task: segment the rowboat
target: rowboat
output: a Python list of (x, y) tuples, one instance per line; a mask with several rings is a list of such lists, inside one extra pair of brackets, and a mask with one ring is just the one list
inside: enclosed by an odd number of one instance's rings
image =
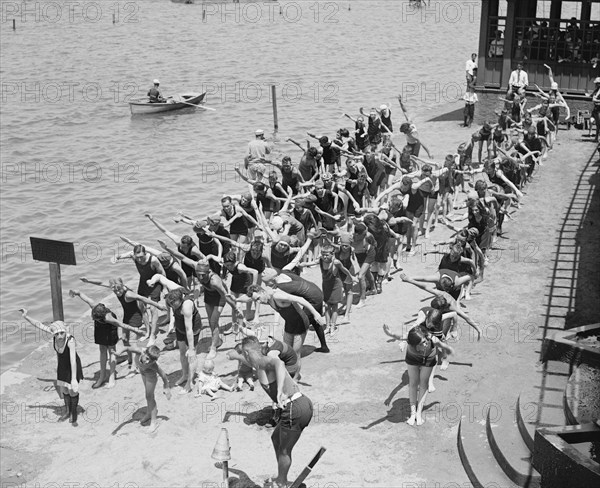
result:
[(202, 102), (207, 92), (203, 93), (188, 93), (167, 97), (166, 102), (150, 103), (147, 98), (129, 101), (129, 103), (132, 114), (150, 114), (171, 111), (197, 105)]

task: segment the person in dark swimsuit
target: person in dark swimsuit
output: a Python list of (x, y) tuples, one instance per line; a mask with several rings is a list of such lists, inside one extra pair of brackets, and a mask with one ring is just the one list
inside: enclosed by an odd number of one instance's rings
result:
[(277, 270), (281, 270), (294, 260), (299, 248), (291, 248), (291, 238), (286, 235), (278, 235), (276, 239), (271, 244), (271, 266)]
[(322, 276), (322, 280), (323, 298), (325, 305), (326, 334), (335, 335), (338, 331), (337, 319), (339, 306), (342, 302), (343, 294), (343, 284), (341, 276), (347, 279), (358, 282), (358, 279), (353, 277), (348, 269), (344, 267), (340, 261), (334, 257), (335, 249), (332, 245), (327, 245), (322, 248), (320, 258), (314, 261), (308, 261), (300, 264), (301, 267), (319, 265)]
[[(189, 290), (193, 289), (195, 284), (194, 282), (193, 267), (192, 270), (192, 274), (188, 276), (189, 270), (189, 266), (185, 265), (185, 271), (182, 265), (167, 252), (162, 252), (157, 257), (158, 260), (163, 267), (167, 278), (172, 281)], [(195, 256), (192, 255), (191, 259), (195, 260)], [(178, 249), (183, 250), (179, 246)], [(183, 236), (186, 237), (192, 238), (189, 236)]]
[[(156, 302), (160, 302), (162, 287), (160, 284), (150, 287), (147, 285), (147, 281), (155, 274), (162, 274), (164, 277), (166, 274), (157, 258), (148, 253), (143, 245), (136, 245), (133, 250), (133, 258), (140, 277), (138, 285), (137, 293)], [(150, 345), (157, 339), (157, 330), (158, 314), (155, 308), (150, 309), (150, 324), (148, 324), (148, 329), (146, 337), (150, 339)], [(146, 305), (140, 304), (144, 314)]]
[(374, 279), (370, 270), (371, 266), (375, 259), (376, 249), (376, 243), (375, 238), (369, 233), (365, 224), (361, 222), (357, 222), (354, 227), (354, 232), (352, 238), (352, 249), (354, 250), (359, 268), (358, 274), (360, 290), (360, 300), (356, 307), (357, 308), (365, 307), (368, 288), (374, 289)]
[[(313, 306), (316, 311), (322, 316), (324, 307), (324, 295), (320, 288), (314, 283), (299, 276), (293, 272), (285, 269), (278, 274), (275, 270), (268, 268), (262, 274), (262, 279), (265, 286), (281, 290), (287, 293), (304, 299)], [(320, 347), (314, 352), (329, 353), (330, 351), (327, 345), (324, 329), (320, 323), (316, 321), (314, 316), (306, 309), (304, 313), (308, 316), (310, 324), (313, 328), (320, 342)]]
[[(448, 293), (410, 278), (405, 274), (401, 272), (400, 277), (403, 281), (418, 287), (431, 294), (435, 297), (431, 305), (433, 308), (440, 309), (443, 313), (454, 312), (472, 327), (475, 331), (477, 335), (477, 340), (480, 341), (482, 332), (481, 328), (462, 311), (460, 306), (456, 300)], [(450, 334), (450, 336), (454, 338), (458, 337), (458, 334), (452, 333), (455, 327), (456, 321), (455, 319), (452, 324), (444, 322), (444, 334)], [(438, 306), (434, 303), (442, 304)]]
[(425, 421), (422, 416), (422, 411), (428, 391), (429, 381), (433, 368), (437, 362), (437, 349), (441, 349), (441, 353), (449, 355), (453, 353), (453, 349), (449, 346), (435, 337), (431, 335), (424, 325), (420, 325), (412, 328), (405, 337), (391, 333), (388, 326), (385, 323), (383, 327), (385, 333), (396, 340), (405, 341), (408, 343), (405, 359), (409, 376), (409, 389), (410, 417), (406, 422), (410, 425), (422, 425)]
[[(91, 388), (100, 388), (108, 378), (107, 388), (115, 387), (116, 382), (116, 351), (115, 347), (119, 339), (118, 328), (124, 329), (139, 335), (143, 335), (143, 332), (139, 329), (123, 323), (117, 320), (116, 315), (108, 308), (104, 304), (95, 302), (89, 297), (77, 290), (69, 290), (70, 297), (78, 297), (87, 304), (91, 309), (91, 315), (94, 322), (94, 342), (99, 346), (100, 358), (100, 369), (99, 378)], [(107, 359), (109, 362), (109, 372), (107, 376), (106, 367)]]
[(279, 358), (283, 361), (287, 371), (294, 380), (297, 377), (299, 372), (299, 365), (297, 353), (293, 349), (283, 342), (278, 340), (271, 336), (268, 336), (267, 341), (262, 346), (262, 352), (266, 355)]
[(300, 184), (305, 182), (301, 173), (292, 164), (292, 159), (288, 156), (284, 156), (280, 163), (272, 161), (265, 161), (265, 163), (276, 167), (280, 170), (282, 177), (281, 185), (286, 192), (291, 191), (293, 195), (297, 195), (300, 190)]
[(81, 361), (76, 349), (76, 345), (74, 337), (68, 333), (64, 322), (60, 321), (52, 322), (48, 327), (39, 321), (28, 316), (28, 309), (20, 308), (21, 316), (32, 325), (43, 332), (52, 334), (53, 338), (53, 347), (57, 354), (57, 378), (56, 385), (64, 401), (65, 407), (65, 413), (57, 420), (64, 421), (70, 418), (70, 422), (74, 427), (78, 427), (77, 420), (78, 414), (77, 409), (79, 401), (79, 383), (83, 378), (83, 374)]
[[(177, 245), (178, 251), (187, 257), (195, 261), (197, 261), (204, 258), (204, 256), (197, 247), (191, 236), (187, 235), (180, 236), (170, 231), (153, 217), (154, 216), (149, 213), (144, 214), (157, 228)], [(182, 284), (182, 286), (185, 286), (191, 289), (193, 285), (194, 268), (182, 262), (181, 267), (186, 277), (186, 285)], [(171, 269), (168, 273), (165, 267), (165, 272), (168, 279), (172, 281), (179, 282), (180, 278), (174, 279), (175, 274), (175, 270)]]
[(234, 314), (242, 315), (236, 305), (234, 298), (228, 294), (228, 290), (226, 285), (218, 275), (210, 270), (208, 263), (204, 262), (199, 262), (196, 266), (196, 274), (203, 289), (205, 306), (212, 334), (212, 343), (207, 359), (214, 359), (217, 354), (217, 350), (223, 342), (220, 336), (219, 322), (225, 303), (231, 305)]
[(425, 177), (416, 183), (413, 180), (411, 176), (416, 176), (421, 171), (403, 176), (402, 180), (392, 185), (377, 197), (376, 203), (384, 198), (388, 194), (398, 189), (403, 196), (409, 195), (408, 203), (406, 205), (406, 217), (413, 220), (413, 224), (407, 231), (407, 245), (405, 252), (410, 255), (415, 255), (418, 237), (418, 231), (421, 218), (424, 214), (425, 201), (423, 196), (419, 190), (421, 186), (431, 182), (430, 177)]
[[(207, 359), (215, 359), (217, 352), (217, 348), (221, 346), (222, 341), (220, 337), (219, 320), (225, 303), (229, 303), (232, 307), (234, 314), (241, 314), (235, 305), (235, 300), (228, 292), (227, 288), (222, 278), (215, 272), (212, 269), (208, 261), (204, 261), (194, 262), (180, 253), (170, 249), (164, 242), (159, 241), (160, 245), (168, 252), (181, 260), (182, 262), (195, 267), (195, 273), (203, 289), (205, 306), (212, 334), (212, 344)], [(212, 238), (206, 233), (206, 237)], [(218, 242), (216, 238), (214, 241)]]
[(208, 353), (210, 347), (208, 341), (200, 341), (200, 335), (202, 328), (202, 322), (200, 314), (191, 295), (187, 295), (182, 288), (171, 290), (167, 295), (165, 300), (173, 312), (175, 331), (180, 353), (180, 359), (182, 370), (182, 375), (175, 385), (184, 387), (184, 392), (192, 392), (194, 379), (197, 372), (197, 356), (202, 353)]
[[(247, 261), (253, 263), (261, 269), (262, 250), (255, 261), (248, 253), (244, 258), (244, 263), (240, 263), (237, 259), (237, 256), (232, 250), (224, 256), (223, 266), (228, 270), (231, 275), (230, 291), (236, 298), (243, 295), (246, 295), (248, 287), (252, 285), (257, 285), (260, 273), (264, 270), (264, 260), (262, 263), (262, 268), (260, 272), (255, 268), (249, 267), (245, 264), (247, 256), (251, 258)], [(233, 332), (237, 333), (239, 324), (239, 317), (234, 318)], [(246, 314), (243, 318), (250, 321), (250, 317)]]
[[(208, 234), (213, 237), (229, 239), (231, 238), (229, 231), (225, 228), (221, 222), (221, 217), (220, 213), (215, 213), (215, 214), (207, 217), (206, 221), (197, 221), (194, 225), (194, 230), (199, 240), (201, 235), (205, 241)], [(221, 256), (225, 254), (231, 250), (231, 244), (225, 241), (220, 241), (222, 246), (220, 254), (214, 254)], [(207, 222), (207, 227), (201, 227), (203, 222)]]
[(359, 283), (358, 273), (359, 267), (355, 254), (352, 247), (353, 237), (350, 233), (345, 232), (339, 235), (339, 248), (335, 254), (335, 258), (341, 263), (343, 267), (349, 271), (351, 276), (346, 276), (343, 282), (343, 286), (345, 309), (345, 313), (341, 318), (340, 323), (349, 323), (350, 312), (354, 301), (354, 286)]
[(260, 343), (256, 337), (245, 337), (242, 342), (242, 351), (247, 361), (257, 372), (258, 378), (263, 388), (272, 401), (277, 403), (282, 410), (279, 421), (271, 437), (276, 455), (278, 467), (278, 474), (274, 481), (277, 487), (288, 487), (288, 475), (291, 465), (293, 447), (296, 445), (303, 431), (310, 423), (313, 413), (313, 408), (311, 400), (300, 392), (298, 386), (290, 376), (285, 367), (284, 363), (281, 359), (267, 355), (262, 352)]
[(385, 276), (388, 270), (388, 262), (390, 251), (389, 241), (391, 237), (398, 238), (397, 234), (391, 230), (387, 223), (382, 221), (378, 216), (372, 213), (367, 213), (362, 220), (367, 227), (369, 232), (375, 238), (375, 253), (374, 262), (372, 266), (373, 273), (377, 273), (375, 277), (375, 287), (378, 294), (382, 294), (382, 284)]
[(316, 322), (322, 326), (325, 322), (323, 318), (317, 311), (314, 306), (305, 299), (299, 296), (289, 294), (279, 289), (275, 289), (269, 288), (265, 289), (255, 285), (248, 287), (247, 295), (254, 301), (259, 301), (264, 304), (269, 304), (275, 311), (279, 313), (284, 320), (284, 330), (283, 341), (297, 353), (300, 364), (301, 351), (310, 323), (309, 319), (304, 310), (306, 309), (314, 317)]
[(140, 424), (143, 425), (150, 421), (149, 428), (151, 433), (155, 432), (158, 428), (158, 423), (157, 419), (158, 413), (157, 405), (155, 397), (155, 390), (159, 375), (163, 381), (163, 390), (168, 400), (171, 400), (171, 394), (168, 377), (157, 362), (160, 356), (160, 350), (156, 344), (147, 348), (143, 349), (136, 346), (126, 346), (123, 350), (130, 354), (136, 354), (136, 364), (141, 376), (144, 386), (147, 405), (146, 413), (142, 419), (140, 419)]
[(364, 119), (363, 116), (360, 116), (355, 119), (355, 127), (354, 136), (356, 143), (357, 149), (364, 152), (370, 147), (370, 143), (368, 130), (364, 123)]
[[(153, 301), (134, 292), (124, 284), (122, 278), (111, 279), (108, 285), (103, 284), (102, 280), (91, 280), (85, 277), (80, 277), (82, 282), (106, 288), (110, 288), (114, 293), (122, 306), (123, 310), (123, 317), (122, 322), (127, 325), (139, 329), (143, 326), (143, 317), (138, 303), (142, 303), (149, 306), (155, 307), (162, 311), (167, 311), (165, 307)], [(133, 339), (129, 330), (123, 329), (123, 342), (125, 346), (135, 345), (137, 338)], [(131, 353), (128, 353), (129, 376), (135, 374), (136, 371), (133, 365), (133, 357)]]

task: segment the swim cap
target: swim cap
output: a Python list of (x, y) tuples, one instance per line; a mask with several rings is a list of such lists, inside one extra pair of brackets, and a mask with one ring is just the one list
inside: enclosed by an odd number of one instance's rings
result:
[(193, 227), (193, 231), (196, 233), (203, 231), (203, 228), (208, 225), (206, 220), (198, 220), (200, 221), (196, 221)]
[(275, 280), (278, 275), (277, 271), (271, 268), (265, 268), (261, 275), (263, 282), (267, 282)]
[(277, 216), (273, 217), (270, 224), (272, 229), (276, 231), (280, 230), (283, 226), (284, 225), (284, 221), (280, 216)]

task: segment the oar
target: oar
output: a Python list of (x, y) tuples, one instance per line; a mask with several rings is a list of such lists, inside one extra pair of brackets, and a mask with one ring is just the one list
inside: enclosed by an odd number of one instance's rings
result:
[(193, 104), (188, 102), (184, 101), (180, 95), (170, 97), (177, 103), (180, 103), (207, 110), (216, 111), (216, 109), (209, 107), (205, 107), (207, 106)]

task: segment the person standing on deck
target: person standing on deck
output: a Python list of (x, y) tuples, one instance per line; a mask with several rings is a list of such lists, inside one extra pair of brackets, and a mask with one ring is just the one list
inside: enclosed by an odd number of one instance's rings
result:
[(476, 61), (477, 57), (477, 53), (472, 53), (471, 58), (466, 61), (466, 67), (465, 65), (466, 73), (466, 80), (468, 85), (476, 83), (477, 73), (477, 63)]

